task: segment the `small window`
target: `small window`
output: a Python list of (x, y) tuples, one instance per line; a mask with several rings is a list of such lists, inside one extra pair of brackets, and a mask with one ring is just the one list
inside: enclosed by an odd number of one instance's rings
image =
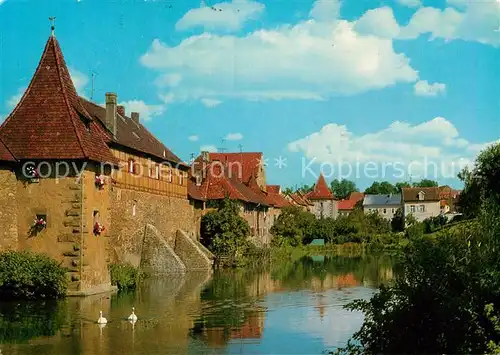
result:
[(155, 172), (154, 176), (156, 180), (157, 178), (159, 181), (160, 177), (160, 167), (159, 165), (155, 165)]
[(168, 170), (167, 181), (171, 183), (172, 181), (172, 170), (170, 169)]
[(184, 177), (182, 172), (180, 172), (179, 175), (179, 185), (183, 185), (183, 181), (184, 183), (183, 179)]
[(93, 213), (93, 225), (97, 224), (95, 223), (100, 223), (100, 215), (98, 210), (94, 210)]
[(135, 161), (133, 159), (129, 159), (128, 164), (128, 172), (132, 174), (136, 174), (137, 172)]
[(410, 210), (413, 214), (416, 210), (416, 206), (415, 205), (411, 205), (410, 208)]
[(425, 205), (420, 205), (419, 208), (419, 212), (425, 212)]
[(391, 213), (394, 214), (395, 213), (395, 209), (393, 209), (395, 208), (391, 209)]
[(387, 209), (385, 207), (383, 210), (384, 215), (385, 214), (387, 213)]

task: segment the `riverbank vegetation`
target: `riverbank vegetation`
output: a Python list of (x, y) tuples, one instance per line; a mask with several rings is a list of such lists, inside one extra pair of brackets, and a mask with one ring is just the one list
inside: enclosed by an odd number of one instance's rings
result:
[(66, 269), (60, 266), (56, 261), (45, 255), (41, 254), (36, 254), (29, 251), (7, 251), (0, 253), (0, 299), (4, 300), (13, 299), (50, 299), (59, 298), (64, 296), (67, 288)]
[(120, 291), (131, 290), (135, 290), (139, 281), (141, 274), (135, 267), (130, 264), (122, 263), (115, 264), (111, 264), (109, 268), (110, 270), (111, 284), (117, 286)]
[(365, 320), (360, 330), (356, 332), (346, 348), (338, 350), (338, 353), (360, 354), (389, 353), (497, 353), (500, 340), (499, 313), (500, 307), (500, 183), (500, 144), (496, 144), (479, 153), (474, 170), (464, 170), (460, 175), (465, 184), (459, 205), (471, 220), (448, 228), (444, 228), (435, 233), (412, 239), (401, 254), (398, 264), (402, 271), (391, 285), (381, 287), (380, 291), (370, 301), (359, 300), (349, 304), (348, 309), (365, 312)]

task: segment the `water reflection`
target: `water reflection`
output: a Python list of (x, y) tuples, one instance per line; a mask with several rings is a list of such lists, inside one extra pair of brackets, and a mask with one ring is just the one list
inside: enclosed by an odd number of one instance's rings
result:
[[(322, 256), (283, 261), (257, 270), (231, 270), (217, 271), (212, 275), (206, 272), (147, 279), (136, 292), (116, 295), (99, 295), (83, 298), (72, 298), (59, 302), (41, 304), (33, 303), (0, 303), (0, 348), (4, 354), (189, 354), (254, 353), (258, 354), (277, 353), (320, 353), (327, 347), (334, 347), (343, 344), (362, 322), (362, 315), (345, 311), (341, 307), (352, 299), (370, 297), (378, 285), (392, 278), (391, 258), (376, 256), (353, 257)], [(133, 306), (139, 318), (138, 322), (129, 322), (127, 318)], [(96, 323), (101, 309), (109, 324), (101, 326)]]

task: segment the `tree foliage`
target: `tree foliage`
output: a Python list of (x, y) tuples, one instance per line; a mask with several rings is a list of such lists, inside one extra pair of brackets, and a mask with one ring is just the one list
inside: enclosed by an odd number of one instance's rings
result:
[(314, 232), (316, 221), (315, 217), (311, 212), (303, 211), (300, 207), (294, 206), (290, 206), (282, 209), (280, 214), (270, 231), (274, 235), (273, 242), (275, 245), (288, 244), (286, 245), (297, 246), (309, 242), (314, 238)]
[(402, 271), (390, 286), (384, 287), (369, 300), (357, 300), (346, 307), (352, 310), (364, 311), (365, 315), (364, 323), (347, 347), (339, 352), (375, 354), (380, 353), (388, 354), (403, 353), (475, 353), (498, 352), (500, 339), (499, 309), (500, 305), (500, 202), (499, 197), (500, 145), (496, 145), (482, 152), (478, 157), (474, 170), (465, 172), (466, 189), (473, 188), (465, 193), (479, 193), (479, 202), (472, 204), (476, 219), (465, 225), (444, 229), (430, 236), (422, 236), (425, 224), (412, 220), (406, 221), (410, 242), (400, 257), (399, 267)]
[(0, 253), (0, 300), (21, 298), (28, 299), (52, 299), (59, 298), (64, 296), (67, 288), (66, 269), (60, 266), (58, 262), (43, 254), (38, 254), (28, 251), (8, 251)]
[(355, 182), (354, 182), (350, 180), (343, 179), (343, 180), (334, 179), (331, 183), (331, 189), (337, 199), (344, 199), (348, 198), (351, 193), (354, 192), (358, 192), (359, 190), (356, 186)]
[(482, 202), (486, 199), (491, 199), (495, 204), (500, 204), (500, 142), (487, 148), (480, 153), (476, 160), (475, 167), (471, 170), (465, 168), (460, 172), (458, 176), (464, 183), (464, 188), (460, 196), (458, 206), (460, 211), (469, 218), (477, 216), (480, 212)]
[(419, 187), (423, 188), (428, 187), (437, 187), (439, 186), (438, 182), (433, 180), (427, 179), (422, 179), (421, 181), (413, 183), (413, 187)]
[(376, 181), (371, 184), (372, 185), (365, 190), (365, 194), (395, 194), (399, 192), (397, 188), (389, 182), (387, 181), (378, 182), (380, 181)]
[(250, 229), (246, 220), (239, 215), (240, 207), (239, 203), (225, 198), (219, 205), (219, 207), (216, 211), (212, 211), (203, 216), (201, 223), (201, 239), (203, 244), (216, 256), (225, 256), (234, 257), (244, 249), (248, 247), (248, 237), (250, 233)]

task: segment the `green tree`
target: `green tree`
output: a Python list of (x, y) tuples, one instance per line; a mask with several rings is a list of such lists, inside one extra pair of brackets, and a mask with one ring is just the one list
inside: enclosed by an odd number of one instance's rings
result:
[(401, 232), (403, 231), (405, 226), (404, 223), (404, 213), (402, 208), (398, 208), (391, 221), (391, 227), (393, 232)]
[(421, 188), (428, 187), (437, 187), (439, 186), (438, 182), (433, 180), (427, 179), (423, 179), (419, 182), (417, 182), (413, 183), (413, 187), (423, 187)]
[(474, 217), (479, 214), (483, 200), (488, 199), (492, 199), (493, 203), (500, 204), (500, 142), (483, 150), (476, 159), (476, 163), (473, 170), (466, 168), (460, 172), (458, 176), (464, 183), (464, 189), (460, 195), (458, 204), (460, 211), (468, 217)]
[(401, 193), (402, 192), (402, 188), (407, 188), (412, 186), (407, 182), (399, 182), (395, 184), (395, 186), (398, 191), (398, 193)]
[(355, 182), (354, 182), (350, 180), (343, 179), (343, 180), (334, 179), (331, 183), (331, 189), (333, 192), (336, 198), (340, 199), (344, 199), (348, 198), (351, 193), (354, 192), (358, 192), (359, 190), (356, 186)]
[(316, 225), (316, 218), (311, 212), (303, 211), (300, 207), (294, 206), (290, 206), (282, 209), (280, 214), (270, 231), (274, 235), (273, 243), (279, 245), (283, 243), (294, 246), (297, 246), (312, 240), (314, 237)]
[(215, 211), (212, 211), (203, 216), (201, 223), (201, 238), (204, 245), (217, 256), (222, 256), (237, 257), (242, 251), (248, 247), (248, 238), (250, 231), (249, 226), (245, 219), (239, 215), (240, 207), (239, 203), (226, 198), (219, 204), (219, 208)]
[(365, 190), (365, 194), (395, 194), (399, 192), (397, 188), (393, 185), (387, 181), (381, 181), (383, 182), (374, 181), (372, 185)]

